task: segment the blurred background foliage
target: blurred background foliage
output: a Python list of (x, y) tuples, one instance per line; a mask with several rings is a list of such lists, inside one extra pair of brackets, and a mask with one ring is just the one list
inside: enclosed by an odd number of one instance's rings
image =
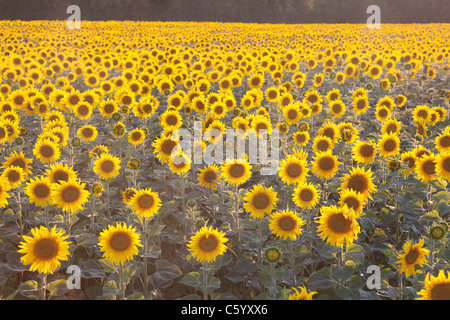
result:
[(52, 19), (63, 20), (68, 17), (66, 10), (69, 5), (78, 5), (81, 10), (82, 20), (131, 20), (154, 21), (208, 21), (231, 22), (272, 23), (365, 23), (370, 15), (365, 12), (369, 5), (379, 5), (381, 12), (381, 23), (450, 23), (449, 9), (450, 1), (446, 0), (310, 0), (222, 0), (218, 1), (210, 0), (48, 0), (44, 1), (26, 0), (15, 0), (12, 6), (10, 0), (0, 0), (0, 19), (13, 20), (29, 20)]

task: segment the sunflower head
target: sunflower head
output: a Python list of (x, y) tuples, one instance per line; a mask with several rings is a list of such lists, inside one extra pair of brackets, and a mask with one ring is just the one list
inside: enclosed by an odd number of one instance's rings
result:
[(211, 227), (204, 226), (194, 235), (191, 238), (187, 246), (189, 250), (196, 259), (198, 261), (202, 263), (206, 261), (207, 263), (212, 262), (216, 260), (217, 256), (222, 255), (226, 251), (227, 247), (225, 244), (228, 240), (225, 236), (225, 234), (210, 226)]
[(68, 236), (64, 235), (64, 231), (60, 230), (57, 231), (55, 226), (50, 230), (43, 226), (31, 229), (31, 236), (23, 236), (24, 242), (20, 242), (18, 253), (25, 253), (21, 258), (22, 263), (25, 265), (30, 265), (30, 271), (37, 271), (41, 274), (53, 273), (55, 271), (61, 266), (61, 261), (67, 260), (70, 255), (69, 250), (69, 244), (71, 243), (66, 241)]
[(116, 225), (110, 225), (100, 233), (99, 241), (98, 243), (101, 252), (103, 252), (104, 257), (113, 263), (117, 264), (121, 263), (122, 264), (132, 259), (136, 255), (138, 254), (138, 247), (142, 246), (140, 240), (140, 236), (132, 226), (128, 226), (124, 223), (116, 223)]

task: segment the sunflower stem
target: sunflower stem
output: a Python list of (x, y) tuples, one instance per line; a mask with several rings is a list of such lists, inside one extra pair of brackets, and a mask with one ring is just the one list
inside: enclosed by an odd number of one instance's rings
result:
[(275, 268), (275, 263), (271, 263), (271, 279), (273, 290), (273, 298), (276, 299), (276, 286), (278, 285), (276, 285)]
[(147, 244), (148, 240), (147, 235), (147, 222), (145, 217), (143, 217), (142, 220), (143, 241), (143, 245), (144, 259), (143, 264), (144, 262), (144, 293), (147, 293), (148, 291), (148, 259), (145, 255), (147, 254)]
[(238, 243), (240, 243), (240, 228), (239, 209), (239, 188), (237, 184), (235, 187), (234, 197), (235, 195), (235, 212), (236, 218), (235, 216), (236, 222), (236, 228), (238, 239)]
[(209, 272), (210, 268), (208, 266), (208, 262), (204, 262), (204, 263), (201, 268), (202, 272), (202, 279), (203, 291), (202, 289), (203, 295), (203, 300), (208, 300), (209, 292), (208, 286), (209, 284)]
[(41, 276), (41, 285), (40, 296), (40, 300), (47, 300), (47, 294), (46, 296), (47, 286), (47, 273), (46, 273)]
[[(295, 262), (294, 251), (293, 240), (291, 239), (289, 239), (290, 258), (290, 262), (292, 271), (294, 271), (295, 267)], [(294, 273), (293, 278), (293, 286), (297, 286), (297, 275), (298, 274)]]
[(124, 267), (121, 261), (119, 264), (118, 272), (119, 282), (119, 288), (121, 295), (121, 299), (124, 300), (125, 300), (126, 295), (125, 293), (126, 285), (125, 287), (124, 272)]

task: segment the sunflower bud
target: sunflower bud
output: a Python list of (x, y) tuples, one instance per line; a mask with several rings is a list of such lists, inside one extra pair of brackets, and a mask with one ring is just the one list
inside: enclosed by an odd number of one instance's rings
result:
[(81, 144), (81, 142), (80, 138), (76, 137), (74, 137), (71, 142), (72, 146), (77, 147)]
[(115, 113), (112, 115), (112, 119), (115, 121), (120, 121), (122, 117), (121, 116), (120, 114), (116, 112), (117, 113)]
[(388, 165), (388, 169), (391, 171), (395, 172), (399, 170), (401, 166), (401, 165), (400, 161), (396, 160), (389, 160)]
[(19, 137), (18, 136), (15, 140), (15, 143), (18, 145), (22, 145), (24, 142), (23, 138)]
[(281, 258), (281, 251), (278, 247), (272, 246), (268, 246), (264, 251), (264, 257), (267, 262), (275, 264), (279, 262)]
[(434, 240), (441, 240), (445, 235), (447, 231), (445, 229), (442, 224), (435, 224), (430, 228), (429, 233), (430, 237)]
[(133, 170), (137, 170), (139, 169), (141, 164), (139, 160), (135, 158), (132, 159), (127, 162), (127, 167)]

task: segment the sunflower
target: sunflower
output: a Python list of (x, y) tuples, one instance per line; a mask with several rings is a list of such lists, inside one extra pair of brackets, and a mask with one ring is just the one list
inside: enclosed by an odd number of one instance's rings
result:
[(224, 135), (226, 131), (226, 127), (224, 123), (222, 121), (218, 120), (214, 120), (209, 126), (205, 132), (204, 136), (207, 141), (216, 143), (220, 141), (222, 141), (223, 135)]
[(63, 230), (56, 231), (56, 225), (50, 230), (43, 226), (40, 227), (31, 229), (31, 236), (23, 236), (24, 241), (20, 243), (18, 252), (24, 254), (20, 259), (24, 265), (30, 265), (30, 271), (37, 271), (41, 274), (53, 273), (55, 271), (61, 266), (61, 261), (66, 261), (70, 255), (69, 250), (68, 251), (70, 242), (65, 241), (69, 235), (65, 235)]
[(284, 118), (287, 124), (292, 125), (293, 125), (299, 122), (302, 117), (302, 115), (299, 108), (299, 104), (297, 103), (291, 103), (282, 110)]
[(101, 116), (108, 118), (111, 118), (113, 114), (119, 111), (119, 107), (116, 101), (115, 101), (111, 99), (110, 100), (106, 100), (101, 102), (98, 107), (99, 113), (100, 111)]
[(340, 100), (335, 100), (331, 102), (330, 101), (329, 107), (330, 105), (330, 112), (333, 116), (335, 119), (344, 115), (346, 110), (346, 107), (344, 103)]
[(277, 88), (272, 86), (273, 87), (268, 87), (265, 92), (265, 96), (267, 101), (270, 102), (276, 102), (279, 98), (279, 92)]
[(146, 136), (145, 131), (139, 128), (136, 128), (134, 129), (128, 133), (128, 142), (136, 146), (142, 144), (145, 139)]
[(307, 103), (313, 105), (311, 104), (321, 103), (323, 100), (321, 96), (318, 91), (312, 88), (309, 88), (304, 94), (303, 98), (303, 102)]
[(333, 149), (335, 145), (335, 144), (332, 139), (327, 136), (321, 135), (319, 135), (314, 138), (312, 148), (315, 153), (326, 152)]
[(179, 174), (185, 173), (189, 171), (191, 166), (191, 159), (180, 149), (175, 152), (174, 151), (169, 159), (169, 163), (168, 164), (171, 171), (171, 172)]
[(317, 292), (315, 291), (311, 291), (308, 293), (307, 289), (304, 287), (299, 287), (300, 291), (295, 288), (292, 289), (296, 292), (288, 296), (288, 300), (313, 300), (313, 295), (317, 294)]
[(210, 226), (211, 227), (204, 226), (194, 235), (191, 238), (187, 246), (192, 253), (192, 256), (202, 263), (206, 261), (208, 262), (213, 262), (216, 260), (217, 256), (222, 255), (226, 251), (227, 247), (224, 243), (228, 241), (224, 233), (217, 230)]
[(288, 239), (288, 238), (294, 241), (296, 240), (298, 236), (302, 234), (303, 229), (302, 226), (306, 223), (303, 219), (299, 217), (296, 211), (286, 210), (284, 211), (278, 211), (274, 213), (270, 216), (269, 228), (274, 235), (284, 240)]
[(127, 226), (126, 223), (118, 223), (117, 221), (116, 226), (110, 225), (100, 233), (98, 244), (101, 252), (103, 252), (104, 257), (114, 264), (123, 264), (130, 260), (136, 255), (138, 254), (138, 246), (141, 247), (140, 235), (136, 233), (136, 229), (131, 226)]
[(339, 134), (339, 130), (337, 124), (336, 124), (332, 122), (328, 121), (321, 126), (317, 132), (318, 137), (319, 136), (321, 135), (329, 137), (333, 142), (337, 142), (340, 137)]
[(382, 74), (382, 69), (379, 65), (375, 64), (373, 64), (368, 68), (367, 73), (372, 79), (376, 79), (380, 77)]
[(329, 103), (333, 101), (340, 100), (340, 99), (342, 95), (339, 89), (334, 88), (327, 93), (326, 98), (328, 102)]
[(421, 145), (419, 145), (419, 146), (411, 150), (411, 152), (415, 157), (419, 159), (426, 155), (432, 155), (432, 152), (423, 146)]
[(425, 105), (419, 105), (415, 107), (413, 113), (413, 118), (414, 122), (421, 123), (428, 123), (430, 120), (431, 116), (429, 107)]
[(158, 138), (154, 141), (152, 145), (154, 148), (154, 153), (157, 154), (157, 159), (158, 157), (159, 161), (164, 162), (168, 161), (173, 151), (175, 151), (179, 146), (179, 141), (173, 137), (167, 136), (162, 135), (162, 136)]
[(119, 158), (110, 154), (104, 153), (99, 156), (94, 162), (93, 170), (101, 179), (106, 180), (113, 178), (119, 175), (119, 171), (121, 167)]
[(373, 181), (372, 172), (370, 168), (366, 170), (364, 168), (356, 167), (352, 167), (349, 174), (345, 174), (342, 179), (344, 180), (339, 189), (342, 191), (346, 189), (350, 189), (355, 191), (363, 196), (365, 203), (369, 197), (371, 199), (370, 193), (376, 192), (377, 188)]
[(403, 249), (403, 254), (396, 256), (400, 260), (396, 263), (401, 264), (400, 273), (404, 273), (408, 277), (416, 274), (415, 265), (422, 267), (427, 261), (426, 257), (431, 252), (428, 250), (423, 248), (424, 240), (420, 239), (419, 243), (412, 244), (412, 242), (408, 241), (404, 244)]
[(157, 192), (152, 191), (150, 188), (145, 188), (147, 189), (138, 190), (131, 200), (130, 203), (134, 212), (137, 216), (146, 218), (151, 217), (156, 213), (157, 213), (161, 205), (161, 201), (159, 196)]
[(318, 177), (323, 179), (327, 179), (335, 176), (338, 170), (338, 166), (341, 164), (338, 160), (338, 157), (332, 154), (331, 150), (324, 152), (320, 152), (315, 155), (317, 156), (313, 158), (313, 165), (311, 171)]
[(249, 161), (245, 158), (246, 159), (236, 159), (232, 160), (227, 158), (221, 166), (221, 174), (224, 180), (228, 183), (232, 185), (240, 185), (248, 181), (252, 174), (251, 170), (253, 166), (247, 162)]
[(401, 162), (403, 162), (406, 166), (406, 168), (402, 170), (403, 174), (408, 175), (406, 174), (410, 174), (415, 171), (416, 166), (418, 158), (415, 156), (410, 152), (405, 152), (401, 154)]
[(425, 155), (421, 157), (418, 161), (416, 168), (417, 176), (422, 182), (429, 182), (429, 181), (437, 179), (438, 177), (436, 174), (436, 167), (438, 163), (438, 159), (436, 155), (432, 154), (428, 154), (430, 155)]
[(8, 181), (2, 176), (0, 176), (0, 208), (2, 208), (8, 205), (8, 200), (10, 197), (8, 191), (11, 190), (11, 187)]
[(388, 107), (384, 106), (377, 106), (375, 111), (375, 115), (377, 120), (382, 122), (389, 118), (390, 118), (390, 111)]
[(82, 139), (85, 142), (91, 142), (95, 140), (97, 138), (98, 132), (97, 128), (91, 125), (87, 125), (80, 127), (77, 131), (77, 133), (78, 137)]
[(31, 173), (32, 175), (31, 168), (29, 165), (32, 161), (32, 159), (30, 159), (26, 158), (22, 150), (19, 155), (16, 151), (13, 151), (7, 158), (6, 156), (6, 161), (3, 162), (1, 168), (7, 168), (11, 166), (17, 166), (23, 169), (25, 174), (25, 178), (26, 180)]
[(435, 138), (435, 147), (439, 152), (450, 151), (450, 133), (443, 133)]
[(217, 189), (217, 182), (221, 180), (220, 172), (220, 168), (215, 164), (214, 164), (201, 169), (197, 176), (198, 181), (200, 186), (214, 190)]
[(7, 180), (11, 188), (15, 188), (21, 185), (21, 184), (25, 179), (25, 174), (22, 168), (17, 166), (11, 166), (7, 168), (5, 168), (5, 169), (1, 176), (3, 178)]
[(439, 270), (438, 276), (434, 276), (429, 273), (425, 276), (424, 287), (420, 292), (416, 293), (422, 297), (417, 298), (417, 300), (450, 300), (450, 272), (447, 272), (447, 278), (445, 275), (444, 270)]
[(80, 102), (75, 106), (73, 108), (74, 113), (77, 118), (83, 120), (89, 119), (91, 117), (93, 110), (92, 105), (91, 105), (88, 103), (84, 102)]
[(253, 74), (250, 78), (249, 76), (248, 83), (249, 87), (253, 88), (251, 89), (257, 88), (261, 88), (264, 82), (264, 75), (259, 73), (255, 73), (257, 74)]
[(252, 129), (256, 132), (257, 136), (259, 137), (265, 133), (269, 134), (270, 135), (272, 131), (272, 126), (269, 118), (265, 116), (261, 115), (257, 115), (253, 117), (251, 124)]
[(58, 145), (49, 139), (43, 139), (45, 140), (37, 141), (37, 142), (33, 150), (33, 153), (40, 162), (44, 163), (53, 162), (57, 161), (60, 157), (61, 153), (59, 148)]
[(356, 191), (352, 189), (343, 189), (340, 195), (340, 198), (339, 205), (343, 206), (346, 205), (347, 207), (355, 212), (355, 217), (358, 218), (363, 211), (364, 203), (364, 199), (363, 195)]
[(305, 159), (301, 159), (292, 155), (288, 155), (280, 164), (278, 172), (283, 182), (289, 184), (287, 185), (300, 183), (304, 181), (308, 175), (307, 161)]
[(55, 188), (53, 196), (53, 203), (57, 205), (58, 208), (62, 208), (64, 212), (65, 211), (70, 211), (72, 214), (81, 209), (88, 200), (90, 192), (85, 189), (85, 183), (82, 183), (77, 180), (68, 179), (70, 180), (66, 181), (62, 181), (61, 180), (59, 184), (55, 184)]
[(299, 131), (295, 133), (294, 132), (293, 137), (294, 143), (298, 146), (306, 146), (308, 143), (310, 139), (310, 135), (308, 131)]
[(293, 196), (293, 200), (296, 206), (302, 208), (312, 209), (314, 207), (318, 204), (319, 200), (320, 193), (317, 187), (313, 184), (308, 182), (304, 182), (297, 185), (294, 190)]
[(45, 207), (52, 204), (52, 199), (54, 190), (54, 186), (52, 182), (46, 177), (42, 176), (40, 177), (31, 178), (27, 185), (25, 189), (25, 193), (29, 198), (30, 203), (35, 203), (35, 205), (41, 207)]
[(442, 152), (438, 154), (436, 161), (436, 172), (438, 176), (442, 179), (450, 180), (450, 150), (448, 151)]
[(267, 188), (259, 184), (253, 186), (252, 190), (246, 193), (244, 199), (244, 209), (249, 212), (252, 218), (257, 219), (263, 219), (265, 213), (270, 214), (278, 201), (277, 194), (272, 187)]
[(174, 110), (168, 110), (161, 114), (161, 115), (159, 119), (160, 120), (159, 125), (164, 129), (176, 129), (180, 128), (183, 122), (182, 123), (182, 118), (178, 111)]
[(389, 119), (384, 122), (384, 123), (381, 130), (382, 134), (400, 134), (401, 126), (402, 125), (401, 122), (395, 119)]
[(381, 157), (386, 158), (398, 155), (400, 150), (400, 140), (397, 134), (395, 133), (386, 134), (388, 133), (384, 134), (383, 134), (379, 141), (377, 145), (378, 149), (378, 151)]
[(347, 206), (337, 207), (332, 205), (330, 206), (322, 206), (318, 223), (319, 225), (317, 229), (319, 237), (331, 245), (339, 247), (343, 247), (345, 241), (347, 246), (357, 240), (360, 230), (360, 226), (356, 220), (354, 210), (349, 210)]

